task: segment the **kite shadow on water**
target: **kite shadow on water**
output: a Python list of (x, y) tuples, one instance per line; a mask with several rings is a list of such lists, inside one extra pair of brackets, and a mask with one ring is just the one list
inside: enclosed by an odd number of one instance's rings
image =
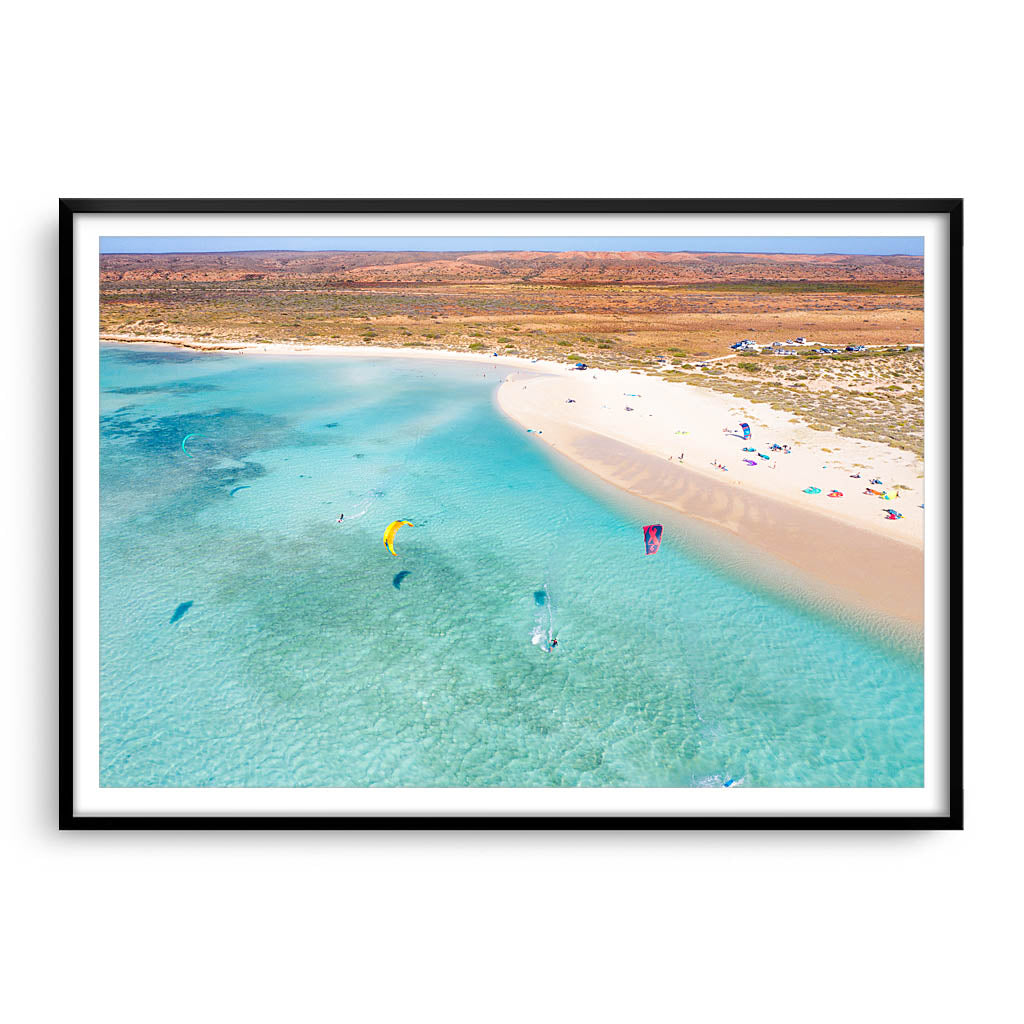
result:
[(401, 590), (401, 585), (405, 578), (411, 574), (411, 571), (407, 570), (402, 570), (393, 577), (392, 585), (397, 590)]
[(251, 489), (249, 485), (241, 485), (234, 488), (229, 492), (229, 496), (233, 496), (239, 491), (243, 489)]
[(179, 621), (189, 610), (193, 605), (193, 601), (189, 600), (179, 604), (175, 610), (168, 624), (173, 624)]

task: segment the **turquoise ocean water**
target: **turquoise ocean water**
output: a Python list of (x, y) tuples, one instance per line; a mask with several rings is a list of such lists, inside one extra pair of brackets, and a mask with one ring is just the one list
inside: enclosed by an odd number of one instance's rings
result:
[[(923, 784), (923, 665), (921, 653), (874, 628), (762, 586), (668, 513), (584, 478), (497, 410), (493, 397), (502, 372), (488, 366), (412, 360), (202, 355), (171, 349), (106, 346), (101, 349), (101, 572), (100, 781), (103, 786), (912, 786)], [(667, 523), (660, 553), (645, 557), (641, 525)], [(408, 519), (392, 558), (382, 546), (383, 529), (393, 519)]]

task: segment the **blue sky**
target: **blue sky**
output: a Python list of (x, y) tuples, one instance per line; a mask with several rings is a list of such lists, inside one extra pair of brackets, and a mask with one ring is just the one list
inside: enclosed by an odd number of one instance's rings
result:
[(152, 253), (221, 252), (265, 250), (290, 251), (489, 251), (529, 250), (534, 251), (645, 251), (744, 252), (818, 254), (825, 253), (923, 256), (923, 238), (914, 236), (731, 236), (711, 237), (541, 236), (396, 236), (392, 237), (228, 236), (141, 236), (129, 237), (107, 236), (100, 239), (100, 253)]

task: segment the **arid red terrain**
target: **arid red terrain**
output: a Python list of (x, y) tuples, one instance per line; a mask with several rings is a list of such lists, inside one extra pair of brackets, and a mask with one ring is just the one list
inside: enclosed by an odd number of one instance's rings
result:
[(783, 281), (792, 282), (921, 281), (922, 259), (908, 256), (882, 256), (629, 252), (429, 252), (259, 252), (147, 255), (106, 255), (101, 258), (101, 281), (279, 281), (285, 279), (370, 284), (464, 283), (657, 284), (708, 282)]

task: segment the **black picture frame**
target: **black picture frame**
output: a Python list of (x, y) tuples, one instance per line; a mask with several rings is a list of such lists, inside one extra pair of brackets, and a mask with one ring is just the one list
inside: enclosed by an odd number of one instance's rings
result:
[(60, 602), (64, 612), (59, 628), (59, 763), (58, 826), (61, 830), (162, 829), (360, 829), (391, 830), (500, 829), (712, 829), (719, 830), (808, 829), (959, 830), (964, 826), (963, 754), (963, 199), (954, 198), (916, 199), (885, 198), (743, 199), (510, 199), (255, 199), (251, 198), (129, 199), (72, 198), (59, 200), (59, 327), (60, 485), (65, 494), (74, 492), (73, 454), (74, 252), (75, 216), (81, 214), (497, 214), (928, 214), (948, 217), (949, 436), (945, 451), (949, 473), (948, 809), (936, 814), (866, 815), (588, 815), (545, 816), (479, 815), (440, 816), (324, 815), (88, 815), (76, 813), (74, 802), (74, 686), (72, 658), (75, 625), (73, 615), (73, 539), (67, 515), (60, 518)]

